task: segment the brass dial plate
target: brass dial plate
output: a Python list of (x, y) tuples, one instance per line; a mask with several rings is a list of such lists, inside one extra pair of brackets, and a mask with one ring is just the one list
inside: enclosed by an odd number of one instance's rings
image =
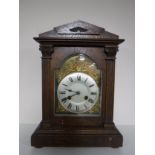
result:
[[(97, 67), (96, 63), (93, 62), (90, 58), (83, 54), (78, 54), (80, 55), (73, 56), (68, 58), (63, 64), (60, 69), (55, 70), (55, 92), (57, 92), (57, 88), (61, 81), (68, 75), (72, 73), (79, 72), (85, 73), (86, 74), (93, 78), (97, 85), (98, 85), (99, 89), (99, 94), (100, 96), (101, 87), (100, 89), (101, 83), (100, 84), (101, 78), (101, 72)], [(57, 95), (55, 95), (55, 114), (72, 114), (64, 108), (60, 103), (58, 99)], [(100, 103), (100, 97), (98, 97), (98, 99), (94, 106), (88, 111), (83, 114), (89, 115), (87, 114), (96, 114), (96, 115), (100, 114), (100, 108), (101, 110)]]

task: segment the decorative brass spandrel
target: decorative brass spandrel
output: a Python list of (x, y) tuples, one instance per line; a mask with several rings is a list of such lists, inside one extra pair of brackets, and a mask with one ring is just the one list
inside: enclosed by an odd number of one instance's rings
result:
[[(58, 85), (63, 78), (69, 74), (75, 72), (82, 72), (87, 74), (93, 78), (96, 82), (100, 90), (101, 71), (100, 73), (100, 71), (97, 67), (96, 63), (95, 63), (88, 57), (82, 54), (78, 54), (80, 55), (73, 56), (67, 59), (61, 67), (60, 69), (55, 70), (55, 81), (57, 84), (55, 85)], [(56, 96), (55, 105), (55, 112), (58, 114), (70, 114), (70, 112), (66, 111), (63, 107), (59, 102)], [(88, 111), (83, 114), (99, 114), (100, 112), (100, 96), (99, 98), (95, 105)]]

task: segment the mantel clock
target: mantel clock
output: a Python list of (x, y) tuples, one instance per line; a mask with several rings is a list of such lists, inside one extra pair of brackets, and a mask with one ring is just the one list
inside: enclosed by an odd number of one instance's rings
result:
[(53, 146), (94, 146), (117, 147), (122, 146), (123, 138), (121, 134), (115, 126), (113, 119), (114, 95), (115, 60), (115, 57), (118, 50), (118, 45), (125, 40), (119, 39), (118, 35), (105, 31), (105, 29), (88, 23), (83, 21), (76, 21), (71, 23), (56, 27), (52, 30), (38, 35), (40, 36), (34, 38), (40, 45), (40, 50), (42, 54), (42, 121), (32, 135), (31, 140), (31, 145), (36, 147)]

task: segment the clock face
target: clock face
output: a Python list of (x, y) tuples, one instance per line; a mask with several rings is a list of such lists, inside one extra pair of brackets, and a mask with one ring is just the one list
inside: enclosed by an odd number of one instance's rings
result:
[(94, 106), (98, 99), (99, 95), (99, 89), (95, 81), (92, 77), (87, 74), (80, 72), (77, 72), (69, 74), (63, 78), (59, 84), (57, 91), (57, 93), (58, 99), (61, 105), (68, 111), (72, 113), (83, 113), (88, 111)]

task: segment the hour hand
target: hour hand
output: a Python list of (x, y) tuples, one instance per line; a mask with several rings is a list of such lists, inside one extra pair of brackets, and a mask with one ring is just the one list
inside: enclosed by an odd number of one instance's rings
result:
[(67, 102), (65, 101), (69, 98), (67, 97), (61, 99), (62, 102)]

